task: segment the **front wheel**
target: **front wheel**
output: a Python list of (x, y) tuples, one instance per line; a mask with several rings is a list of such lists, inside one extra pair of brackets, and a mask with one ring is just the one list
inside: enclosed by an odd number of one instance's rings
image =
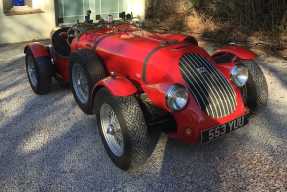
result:
[(267, 105), (268, 101), (268, 87), (266, 79), (263, 72), (256, 61), (242, 61), (241, 64), (247, 67), (249, 72), (249, 77), (248, 81), (246, 85), (243, 89), (243, 93), (245, 100), (246, 104), (249, 108), (250, 109), (252, 114), (253, 114), (260, 111), (261, 110)]
[(99, 131), (106, 150), (109, 156), (116, 165), (123, 170), (127, 170), (131, 168), (135, 168), (145, 162), (149, 157), (153, 151), (156, 143), (153, 143), (151, 135), (148, 130), (141, 107), (134, 96), (124, 97), (113, 97), (105, 88), (98, 91), (95, 97), (95, 113), (97, 117), (97, 122)]

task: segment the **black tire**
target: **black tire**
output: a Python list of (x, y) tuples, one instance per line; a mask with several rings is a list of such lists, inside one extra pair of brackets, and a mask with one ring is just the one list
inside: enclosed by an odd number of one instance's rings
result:
[(240, 63), (247, 67), (249, 71), (249, 79), (246, 85), (243, 89), (245, 100), (246, 105), (248, 106), (251, 111), (251, 115), (257, 112), (259, 112), (267, 105), (268, 101), (268, 87), (266, 79), (263, 72), (259, 66), (255, 61), (244, 61)]
[[(99, 132), (106, 150), (109, 156), (116, 165), (117, 166), (122, 169), (125, 170), (136, 168), (141, 165), (145, 163), (152, 153), (154, 149), (157, 142), (154, 142), (152, 135), (148, 129), (142, 110), (137, 100), (134, 96), (124, 97), (115, 97), (110, 94), (104, 87), (96, 93), (95, 98), (95, 105), (94, 109), (97, 117), (97, 121)], [(119, 121), (124, 142), (124, 151), (121, 156), (117, 156), (113, 153), (108, 144), (103, 133), (100, 112), (101, 109), (104, 104), (110, 105), (114, 111)]]
[[(103, 64), (93, 51), (89, 50), (79, 50), (79, 51), (71, 55), (70, 62), (70, 73), (71, 81), (70, 81), (73, 94), (76, 101), (79, 106), (82, 110), (84, 112), (87, 114), (92, 114), (92, 109), (93, 103), (91, 93), (93, 86), (98, 82), (106, 77), (106, 71)], [(86, 75), (88, 86), (88, 98), (85, 102), (81, 101), (80, 97), (79, 96), (75, 90), (76, 90), (74, 83), (73, 70), (73, 68), (78, 66), (77, 65), (83, 70), (85, 77)]]
[[(31, 50), (28, 49), (26, 52), (25, 63), (26, 61), (26, 70), (27, 74), (31, 87), (36, 94), (43, 95), (49, 93), (51, 86), (52, 82), (52, 78), (54, 70), (53, 66), (49, 58), (40, 58), (36, 59), (33, 55), (31, 51)], [(32, 62), (32, 64), (35, 68), (36, 83), (32, 83), (32, 80), (30, 74), (29, 76), (28, 62)]]

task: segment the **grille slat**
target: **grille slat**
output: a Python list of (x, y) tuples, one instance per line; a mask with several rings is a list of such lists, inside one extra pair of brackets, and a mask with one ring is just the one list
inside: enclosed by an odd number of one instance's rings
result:
[[(217, 84), (218, 82), (212, 77), (214, 76), (210, 76), (211, 78), (211, 79), (205, 75), (211, 75), (209, 74), (201, 74), (203, 78), (207, 80), (209, 82), (208, 87), (212, 90), (211, 84), (213, 86), (215, 86), (214, 92), (216, 93), (216, 97), (215, 95), (217, 101), (217, 105), (219, 109), (220, 113), (220, 116), (222, 116), (226, 113), (229, 113), (225, 110), (228, 109), (228, 106), (225, 100), (223, 100), (224, 103), (221, 102), (223, 101), (219, 98), (223, 97), (223, 94), (219, 88), (218, 84)], [(220, 107), (219, 106), (223, 104), (224, 105), (226, 106), (222, 108)], [(194, 60), (192, 60), (194, 64), (198, 62), (193, 59)]]
[(188, 89), (193, 95), (197, 102), (206, 113), (210, 116), (214, 118), (221, 118), (229, 115), (234, 112), (237, 104), (236, 101), (236, 95), (233, 89), (221, 72), (220, 72), (210, 63), (204, 58), (197, 54), (185, 54), (180, 60), (180, 68), (182, 75), (185, 80), (189, 85)]
[[(231, 97), (229, 96), (231, 95), (227, 93), (229, 92), (225, 92), (219, 87), (225, 86), (224, 81), (221, 81), (217, 78), (222, 78), (218, 76), (217, 71), (216, 69), (212, 69), (208, 66), (206, 68), (209, 73), (207, 75), (209, 76), (206, 78), (210, 77), (213, 81), (213, 83), (211, 83), (215, 88), (215, 90), (219, 90), (221, 94), (220, 97), (221, 98)], [(227, 110), (228, 111), (224, 113), (232, 113), (232, 109), (229, 107), (234, 104), (229, 103), (232, 101), (228, 100), (224, 100), (226, 99), (222, 100), (220, 100), (224, 103), (225, 107), (223, 107), (223, 110)], [(204, 62), (204, 64), (207, 63), (203, 61), (201, 57), (199, 59), (198, 57), (196, 62)], [(209, 63), (207, 64), (210, 65)]]
[[(213, 88), (210, 86), (209, 78), (205, 78), (202, 74), (198, 73), (187, 63), (186, 64), (193, 73), (195, 77), (196, 81), (197, 82), (201, 82), (201, 79), (203, 79), (202, 85), (201, 86), (205, 89), (208, 94), (205, 94), (208, 96), (209, 93), (209, 99), (210, 97), (209, 103), (211, 102), (219, 106), (220, 104), (220, 102), (218, 98), (219, 97), (221, 96), (217, 95), (217, 91), (213, 92), (209, 91)], [(221, 110), (221, 108), (218, 109), (220, 109), (219, 111), (215, 111), (215, 116), (221, 116), (223, 114)], [(212, 109), (210, 105), (208, 105), (208, 108), (211, 108), (212, 111)], [(187, 59), (190, 61), (188, 58)]]
[(222, 81), (222, 86), (229, 85), (225, 88), (227, 88), (228, 92), (232, 102), (233, 102), (233, 105), (236, 105), (236, 96), (234, 91), (230, 85), (229, 84), (225, 77), (219, 72), (218, 71), (215, 67), (208, 62), (205, 58), (201, 57), (199, 57), (203, 60), (207, 67), (210, 67), (218, 77), (220, 80), (221, 83)]
[(219, 79), (215, 80), (216, 83), (217, 81), (220, 85), (221, 88), (221, 86), (225, 87), (226, 86), (227, 90), (228, 91), (224, 92), (225, 96), (223, 97), (228, 97), (231, 99), (226, 100), (229, 104), (227, 106), (229, 113), (232, 113), (233, 111), (232, 106), (235, 105), (236, 105), (235, 94), (231, 86), (227, 86), (225, 85), (229, 85), (229, 84), (223, 75), (217, 71), (218, 70), (205, 59), (201, 57), (196, 55), (200, 60), (206, 66), (207, 70), (211, 73), (211, 77), (214, 76)]
[[(185, 68), (185, 70), (183, 70), (183, 72), (185, 76), (188, 80), (192, 86), (190, 86), (190, 88), (191, 92), (195, 95), (197, 100), (200, 105), (204, 106), (208, 106), (209, 101), (207, 100), (208, 98), (207, 94), (209, 93), (204, 91), (203, 92), (202, 86), (198, 84), (198, 82), (197, 81), (193, 81), (193, 77), (190, 70), (188, 69), (186, 65), (183, 65), (183, 68)], [(213, 112), (207, 107), (206, 109), (208, 113), (214, 114), (213, 113)]]

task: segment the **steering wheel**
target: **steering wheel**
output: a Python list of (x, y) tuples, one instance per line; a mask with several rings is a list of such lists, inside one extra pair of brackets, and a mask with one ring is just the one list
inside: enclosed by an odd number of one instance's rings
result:
[(77, 25), (78, 24), (74, 25), (70, 28), (68, 29), (67, 34), (67, 43), (70, 45), (75, 37), (78, 37), (80, 34), (81, 33), (77, 26)]

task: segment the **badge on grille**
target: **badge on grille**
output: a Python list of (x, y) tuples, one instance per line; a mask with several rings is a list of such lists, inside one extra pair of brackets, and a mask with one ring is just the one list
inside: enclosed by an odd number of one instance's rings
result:
[(201, 66), (203, 67), (199, 67), (198, 66), (197, 71), (202, 74), (204, 73), (208, 73), (208, 72), (205, 67)]

